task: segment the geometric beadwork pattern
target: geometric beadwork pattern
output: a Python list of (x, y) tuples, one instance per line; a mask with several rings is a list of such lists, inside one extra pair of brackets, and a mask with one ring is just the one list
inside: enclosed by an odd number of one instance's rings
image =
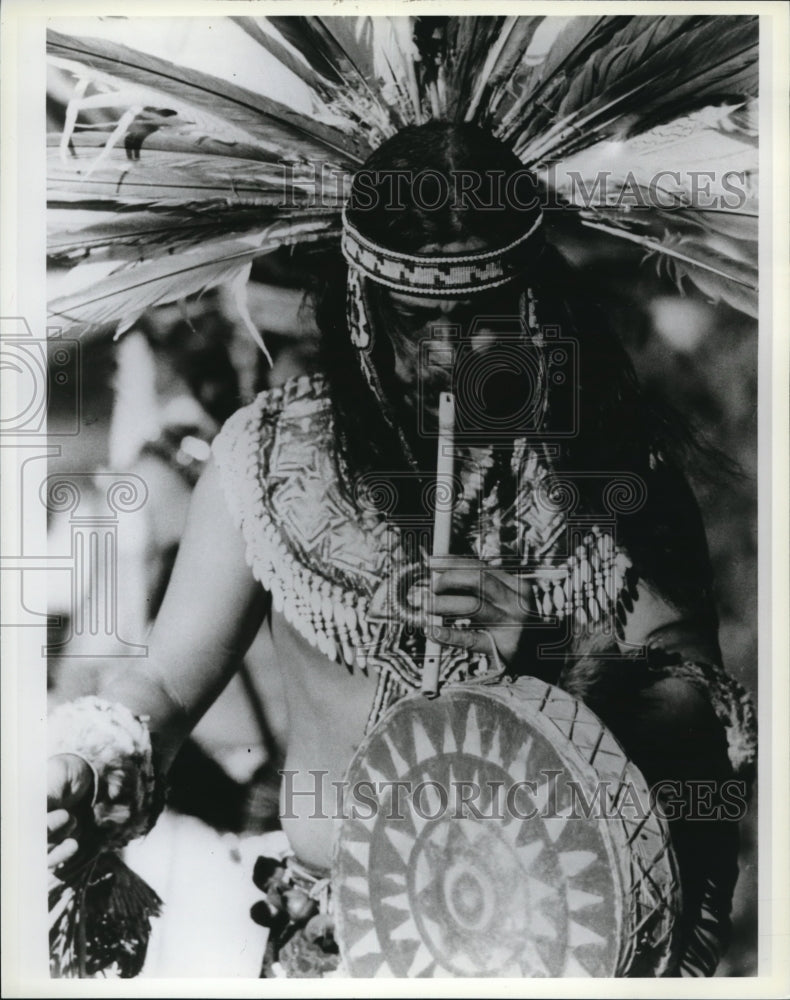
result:
[[(382, 641), (389, 650), (404, 648), (402, 633), (411, 616), (403, 605), (393, 604), (385, 635), (368, 620), (371, 602), (381, 603), (381, 595), (408, 563), (402, 550), (398, 526), (374, 508), (364, 508), (349, 500), (340, 483), (330, 400), (323, 376), (301, 376), (279, 388), (262, 392), (253, 403), (234, 413), (213, 443), (213, 452), (231, 512), (244, 534), (247, 559), (256, 578), (271, 592), (274, 605), (304, 638), (332, 660), (380, 668), (370, 643)], [(542, 510), (535, 498), (547, 470), (530, 454), (521, 477), (521, 491), (527, 499), (517, 514), (531, 522), (532, 529), (519, 528), (529, 551), (539, 552), (544, 561), (536, 565), (532, 587), (536, 612), (546, 620), (569, 618), (578, 626), (597, 623), (613, 613), (629, 565), (626, 555), (617, 549), (610, 534), (593, 525), (559, 567), (552, 564), (546, 540), (556, 541), (562, 529), (562, 515)], [(474, 506), (468, 499), (475, 473), (461, 468), (462, 501), (470, 511), (470, 537), (476, 530)], [(419, 659), (402, 659), (404, 675), (419, 675)]]
[(457, 295), (498, 287), (523, 272), (534, 251), (542, 220), (542, 213), (538, 213), (528, 230), (505, 247), (479, 252), (440, 257), (435, 254), (420, 257), (389, 250), (366, 239), (348, 220), (344, 210), (343, 217), (342, 253), (350, 266), (380, 284), (415, 294), (437, 295), (449, 291)]

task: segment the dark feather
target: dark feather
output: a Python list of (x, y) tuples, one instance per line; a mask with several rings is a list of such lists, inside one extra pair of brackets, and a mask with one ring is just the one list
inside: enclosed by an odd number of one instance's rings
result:
[(49, 893), (50, 925), (50, 974), (57, 978), (92, 978), (109, 974), (124, 978), (132, 978), (140, 974), (144, 965), (151, 931), (151, 920), (160, 915), (162, 902), (158, 895), (114, 854), (104, 853), (65, 881), (54, 880)]
[(52, 201), (108, 199), (117, 204), (140, 202), (175, 205), (179, 204), (196, 205), (203, 200), (209, 207), (224, 203), (229, 209), (259, 205), (297, 207), (305, 204), (338, 212), (343, 195), (342, 174), (339, 181), (322, 183), (322, 177), (310, 168), (305, 169), (198, 152), (189, 155), (159, 149), (145, 149), (139, 162), (130, 161), (123, 151), (116, 148), (105, 157), (99, 166), (93, 166), (99, 151), (89, 148), (86, 155), (70, 158), (64, 165), (57, 151), (51, 151), (49, 183)]
[(739, 100), (755, 91), (757, 80), (757, 20), (753, 17), (712, 18), (696, 17), (654, 18), (632, 18), (627, 25), (587, 62), (582, 72), (571, 79), (556, 74), (551, 91), (542, 93), (542, 113), (511, 124), (508, 131), (527, 163), (556, 159), (607, 137), (625, 138), (706, 105), (735, 99)]
[(232, 122), (252, 137), (269, 140), (273, 137), (302, 153), (303, 158), (339, 156), (353, 163), (364, 159), (365, 152), (358, 142), (336, 129), (326, 126), (275, 101), (211, 76), (105, 40), (69, 37), (50, 30), (48, 34), (48, 49), (54, 55), (64, 59), (74, 60), (89, 68), (134, 85), (151, 89), (178, 101), (193, 105), (218, 118)]

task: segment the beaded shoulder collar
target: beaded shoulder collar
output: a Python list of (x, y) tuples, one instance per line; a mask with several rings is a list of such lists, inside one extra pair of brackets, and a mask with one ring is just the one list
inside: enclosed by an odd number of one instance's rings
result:
[[(232, 516), (244, 534), (247, 559), (255, 576), (272, 595), (273, 605), (305, 639), (330, 659), (380, 671), (385, 680), (378, 711), (397, 693), (420, 686), (420, 641), (414, 629), (416, 614), (406, 595), (425, 569), (406, 556), (399, 528), (374, 507), (349, 498), (340, 482), (331, 402), (325, 377), (314, 375), (295, 378), (276, 389), (264, 391), (227, 421), (212, 447)], [(462, 463), (455, 530), (465, 529), (463, 544), (478, 557), (497, 564), (504, 547), (519, 564), (532, 567), (536, 606), (547, 621), (571, 617), (582, 625), (601, 621), (613, 612), (629, 562), (606, 530), (590, 524), (564, 552), (566, 520), (562, 507), (553, 503), (545, 488), (549, 469), (538, 454), (526, 446), (513, 453), (518, 475), (516, 497), (505, 512), (500, 509), (496, 488), (484, 495), (485, 462)], [(441, 672), (443, 680), (458, 679), (487, 669), (486, 656), (447, 649)]]

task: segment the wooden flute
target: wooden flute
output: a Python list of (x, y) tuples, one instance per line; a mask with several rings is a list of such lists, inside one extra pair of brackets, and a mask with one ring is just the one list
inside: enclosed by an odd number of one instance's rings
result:
[[(441, 392), (439, 402), (439, 431), (437, 449), (436, 486), (432, 554), (434, 558), (449, 555), (452, 523), (452, 504), (450, 500), (453, 491), (455, 413), (454, 396), (449, 392)], [(438, 691), (441, 645), (430, 637), (426, 642), (422, 676), (421, 693), (429, 698), (435, 698)], [(434, 623), (442, 624), (439, 617)], [(441, 501), (444, 495), (447, 502)]]

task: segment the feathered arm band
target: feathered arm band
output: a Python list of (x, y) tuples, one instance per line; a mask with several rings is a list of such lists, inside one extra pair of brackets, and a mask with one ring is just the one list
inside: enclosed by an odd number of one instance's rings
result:
[(50, 717), (48, 739), (50, 754), (73, 754), (84, 760), (94, 773), (94, 793), (83, 828), (78, 854), (51, 878), (49, 893), (50, 929), (50, 968), (53, 976), (87, 977), (110, 974), (126, 978), (138, 975), (144, 963), (152, 918), (160, 913), (161, 901), (155, 892), (120, 860), (115, 852), (151, 829), (164, 805), (164, 781), (158, 770), (148, 724), (121, 705), (90, 696), (59, 706)]

